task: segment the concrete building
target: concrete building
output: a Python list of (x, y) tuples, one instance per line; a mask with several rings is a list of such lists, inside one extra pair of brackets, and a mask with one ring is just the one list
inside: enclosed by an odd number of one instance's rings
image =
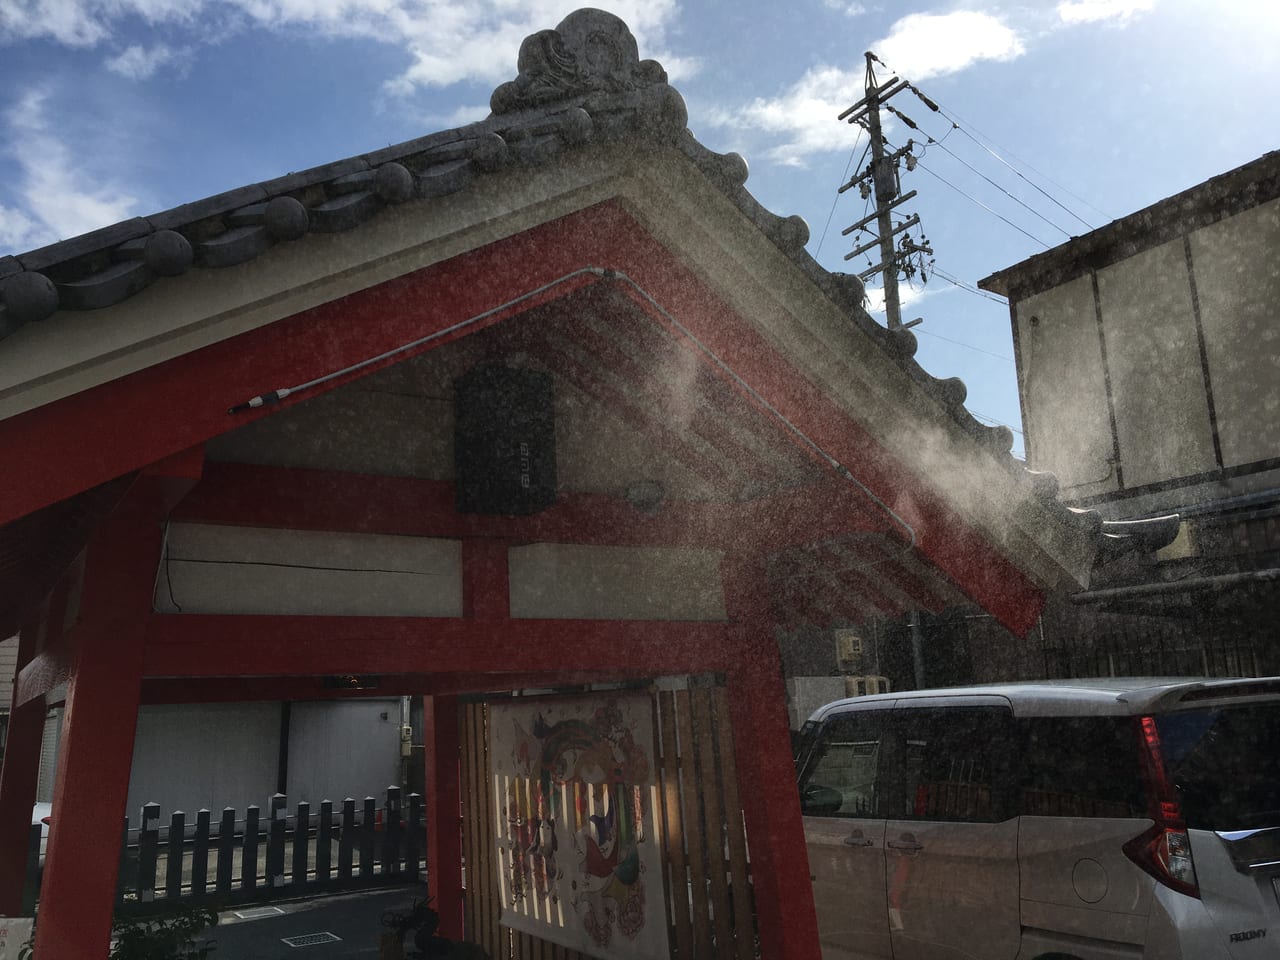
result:
[(1280, 672), (1280, 647), (1274, 637), (1274, 615), (1280, 604), (1280, 154), (1274, 152), (990, 276), (979, 286), (1009, 298), (1029, 468), (1056, 474), (1064, 502), (1115, 520), (1138, 520), (1176, 513), (1183, 517), (1176, 540), (1152, 558), (1111, 566), (1086, 592), (1052, 601), (1043, 623), (1049, 674), (1162, 673), (1258, 674)]

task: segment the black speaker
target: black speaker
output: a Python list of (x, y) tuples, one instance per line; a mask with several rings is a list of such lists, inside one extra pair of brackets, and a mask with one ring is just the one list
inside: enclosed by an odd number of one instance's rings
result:
[(490, 364), (473, 370), (454, 382), (455, 433), (454, 442), (456, 509), (463, 513), (527, 515), (536, 513), (555, 503), (557, 487), (553, 383), (549, 373)]

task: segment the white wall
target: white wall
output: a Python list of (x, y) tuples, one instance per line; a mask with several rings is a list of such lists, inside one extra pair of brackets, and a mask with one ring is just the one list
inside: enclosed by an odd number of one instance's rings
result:
[(313, 812), (324, 799), (332, 800), (337, 808), (347, 796), (359, 800), (372, 795), (382, 804), (387, 786), (398, 785), (400, 778), (399, 732), (400, 708), (398, 700), (360, 700), (293, 703), (291, 712), (287, 794), (291, 810), (299, 800), (311, 803)]
[(139, 710), (127, 810), (131, 825), (137, 827), (140, 806), (151, 801), (160, 804), (161, 823), (166, 823), (173, 810), (183, 810), (190, 821), (201, 807), (210, 809), (216, 822), (223, 807), (234, 806), (242, 818), (245, 806), (256, 804), (263, 808), (276, 789), (281, 704), (272, 702), (193, 705), (146, 705)]
[(1017, 303), (1017, 316), (1023, 393), (1032, 468), (1056, 473), (1064, 491), (1077, 496), (1115, 490), (1115, 473), (1109, 461), (1113, 450), (1091, 277), (1086, 275)]
[(1121, 462), (1126, 486), (1140, 486), (1169, 478), (1201, 474), (1215, 467), (1208, 408), (1183, 240), (1179, 238), (1111, 265), (1098, 273), (1098, 288), (1116, 416)]
[[(1276, 313), (1280, 298), (1280, 272), (1275, 269), (1275, 251), (1280, 245), (1280, 200), (1274, 200), (1190, 233), (1190, 271), (1183, 237), (1135, 254), (1097, 271), (1098, 305), (1093, 304), (1092, 276), (1087, 274), (1018, 302), (1016, 313), (1023, 393), (1032, 467), (1056, 472), (1068, 496), (1089, 496), (1117, 488), (1106, 462), (1112, 445), (1097, 320), (1100, 309), (1122, 471), (1127, 488), (1210, 473), (1217, 469), (1204, 373), (1207, 365), (1224, 468), (1280, 457), (1280, 328)], [(1204, 362), (1194, 319), (1197, 300), (1204, 341)]]
[(1275, 252), (1280, 248), (1280, 200), (1275, 200), (1195, 232), (1190, 239), (1224, 464), (1228, 467), (1280, 456), (1280, 319), (1277, 314), (1280, 303), (1280, 273)]
[(635, 548), (580, 546), (559, 544), (534, 544), (509, 550), (511, 616), (519, 618), (721, 621), (726, 618), (719, 567), (721, 556), (718, 551), (675, 548)]
[(154, 601), (157, 611), (172, 613), (458, 617), (462, 612), (461, 542), (417, 537), (354, 534), (212, 525), (174, 523), (169, 526), (165, 558), (159, 570)]
[(16, 672), (18, 645), (18, 636), (0, 641), (0, 705), (7, 711), (12, 702), (13, 684)]

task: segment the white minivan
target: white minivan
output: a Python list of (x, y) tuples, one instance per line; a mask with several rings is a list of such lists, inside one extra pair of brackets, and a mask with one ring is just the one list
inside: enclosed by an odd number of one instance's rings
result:
[(1220, 680), (1138, 678), (1047, 682), (881, 694), (837, 701), (816, 711), (798, 741), (797, 768), (823, 956), (827, 960), (1118, 960), (1122, 958), (1257, 960), (1280, 957), (1280, 678)]

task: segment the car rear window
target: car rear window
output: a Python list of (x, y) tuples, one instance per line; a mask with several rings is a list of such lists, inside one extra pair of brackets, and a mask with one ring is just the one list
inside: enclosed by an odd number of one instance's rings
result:
[(1052, 717), (1019, 719), (1018, 726), (1021, 743), (1019, 771), (1019, 808), (1022, 815), (1086, 818), (1122, 818), (1146, 816), (1137, 737), (1132, 717)]
[(1193, 709), (1161, 715), (1156, 718), (1166, 770), (1178, 790), (1183, 816), (1189, 827), (1198, 829), (1231, 830), (1280, 825), (1280, 701)]

